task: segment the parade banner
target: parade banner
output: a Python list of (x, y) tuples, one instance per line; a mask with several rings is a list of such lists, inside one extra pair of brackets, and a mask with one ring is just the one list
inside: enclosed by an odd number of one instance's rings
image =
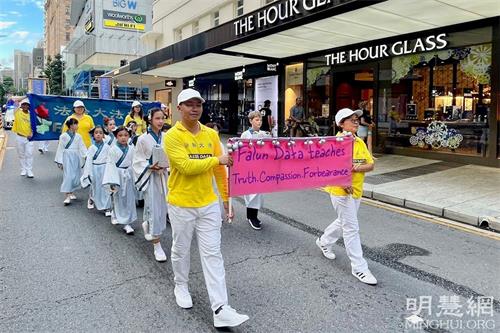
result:
[[(116, 100), (109, 100), (85, 98), (32, 94), (28, 94), (30, 105), (31, 124), (33, 131), (33, 136), (32, 141), (54, 140), (58, 140), (61, 133), (61, 129), (66, 118), (73, 113), (73, 103), (77, 100), (82, 100), (87, 110), (87, 114), (93, 118), (95, 124), (103, 124), (103, 117), (109, 117), (115, 119), (117, 126), (122, 125), (125, 119), (126, 115), (130, 112), (132, 101)], [(143, 106), (144, 115), (148, 114), (150, 109), (154, 107), (160, 107), (160, 103), (156, 102), (141, 102)]]
[(238, 196), (248, 194), (286, 191), (321, 187), (329, 185), (347, 186), (351, 185), (352, 152), (353, 142), (353, 136), (339, 137), (291, 138), (242, 139), (236, 138), (228, 140), (228, 150), (233, 158), (233, 165), (229, 170), (229, 186), (230, 196)]

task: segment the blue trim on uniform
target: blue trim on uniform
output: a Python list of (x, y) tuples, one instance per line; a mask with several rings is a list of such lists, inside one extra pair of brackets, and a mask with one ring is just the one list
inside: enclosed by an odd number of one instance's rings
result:
[(67, 133), (70, 137), (70, 140), (65, 147), (65, 149), (68, 149), (72, 144), (76, 135), (74, 135), (76, 134), (69, 131), (65, 133)]

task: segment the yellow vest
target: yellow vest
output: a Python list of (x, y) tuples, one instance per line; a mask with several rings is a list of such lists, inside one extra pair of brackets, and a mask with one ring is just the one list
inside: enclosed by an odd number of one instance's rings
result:
[(89, 132), (91, 129), (95, 127), (93, 119), (90, 115), (84, 114), (82, 118), (78, 119), (75, 114), (68, 116), (65, 121), (62, 128), (62, 133), (67, 132), (68, 128), (65, 124), (68, 119), (73, 118), (78, 120), (78, 128), (77, 133), (81, 136), (84, 143), (87, 148), (91, 145), (92, 141), (91, 140), (91, 136)]
[[(372, 156), (363, 140), (355, 136), (355, 140), (353, 150), (353, 164), (368, 164), (375, 163)], [(363, 193), (363, 188), (365, 173), (363, 172), (352, 172), (352, 185), (353, 191), (352, 198), (361, 198)], [(323, 189), (329, 193), (336, 196), (348, 196), (347, 192), (341, 187), (337, 186), (328, 186)], [(337, 134), (337, 136), (341, 136), (343, 134)]]
[(32, 134), (32, 132), (30, 120), (30, 115), (29, 111), (25, 113), (22, 109), (19, 109), (15, 111), (14, 117), (14, 121), (12, 129), (12, 131), (19, 135), (26, 137), (27, 137)]
[(181, 207), (192, 208), (197, 208), (206, 206), (218, 200), (213, 188), (213, 180), (214, 176), (223, 201), (227, 201), (228, 196), (227, 185), (227, 174), (224, 166), (220, 165), (217, 157), (223, 155), (218, 134), (212, 129), (205, 126), (200, 123), (200, 130), (195, 136), (190, 132), (179, 122), (166, 133), (163, 145), (170, 162), (170, 175), (168, 181), (168, 202), (173, 205)]

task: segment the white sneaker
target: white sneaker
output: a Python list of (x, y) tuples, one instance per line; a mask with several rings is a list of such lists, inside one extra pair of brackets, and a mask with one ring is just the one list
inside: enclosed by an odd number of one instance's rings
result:
[(118, 220), (115, 218), (111, 217), (111, 223), (112, 225), (116, 225), (119, 224)]
[(167, 258), (165, 253), (160, 243), (155, 243), (154, 246), (154, 253), (156, 261), (160, 262), (164, 262), (167, 261)]
[(326, 246), (321, 245), (321, 243), (320, 238), (317, 238), (316, 243), (316, 244), (320, 249), (325, 257), (331, 260), (335, 259), (336, 257), (336, 256), (331, 248)]
[(214, 317), (214, 327), (234, 327), (240, 325), (249, 319), (249, 316), (242, 314), (237, 313), (235, 310), (228, 305), (224, 305), (217, 315), (214, 311), (213, 319)]
[(356, 277), (357, 279), (366, 284), (372, 285), (376, 285), (377, 284), (377, 280), (369, 270), (368, 270), (364, 272), (352, 272), (352, 275)]
[(144, 221), (142, 224), (143, 232), (144, 232), (144, 236), (147, 241), (149, 241), (153, 240), (153, 238), (151, 234), (149, 234), (149, 223), (148, 221)]
[(69, 197), (71, 200), (76, 200), (77, 199), (76, 195), (72, 194), (70, 194)]
[(125, 225), (123, 228), (123, 229), (127, 235), (133, 235), (134, 233), (134, 229), (129, 225)]
[(65, 206), (69, 205), (71, 203), (71, 199), (68, 197), (66, 197), (63, 202)]
[(95, 205), (94, 207), (94, 202), (89, 198), (87, 203), (87, 207), (89, 210), (94, 209)]
[(27, 173), (27, 177), (30, 178), (34, 178), (34, 175), (32, 171), (30, 170), (28, 170)]
[(192, 308), (193, 304), (192, 299), (187, 286), (177, 285), (177, 283), (174, 289), (174, 293), (176, 300), (177, 305), (182, 308), (187, 309)]
[(104, 214), (105, 214), (106, 218), (107, 217), (113, 216), (112, 215), (111, 211), (107, 210), (106, 210)]
[(27, 171), (23, 169), (20, 174), (20, 176), (26, 176), (27, 175)]

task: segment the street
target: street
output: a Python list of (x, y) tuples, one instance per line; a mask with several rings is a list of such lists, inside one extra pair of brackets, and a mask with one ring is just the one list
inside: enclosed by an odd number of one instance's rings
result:
[[(499, 235), (478, 229), (448, 226), (418, 215), (380, 206), (372, 201), (364, 201), (359, 212), (361, 238), (365, 255), (371, 270), (379, 282), (377, 286), (364, 285), (352, 276), (342, 240), (333, 248), (338, 258), (332, 262), (323, 257), (314, 240), (336, 218), (328, 196), (318, 189), (265, 195), (265, 206), (260, 215), (264, 225), (261, 231), (252, 230), (245, 219), (245, 209), (241, 199), (233, 200), (236, 217), (233, 224), (223, 224), (222, 245), (230, 303), (235, 309), (250, 316), (250, 320), (231, 332), (407, 332), (420, 331), (407, 326), (413, 300), (432, 300), (432, 306), (419, 314), (424, 319), (444, 321), (424, 330), (431, 332), (495, 332), (500, 325)], [(65, 208), (59, 188), (62, 176), (53, 161), (56, 144), (52, 141), (48, 153), (41, 155), (35, 149), (34, 180), (20, 176), (13, 136), (10, 134), (0, 177), (0, 332), (7, 332), (153, 332), (215, 332), (196, 244), (193, 242), (190, 288), (194, 305), (190, 310), (180, 309), (175, 302), (173, 292), (174, 285), (170, 257), (170, 227), (161, 240), (169, 261), (163, 264), (155, 262), (151, 245), (144, 239), (139, 221), (134, 224), (135, 236), (128, 236), (101, 214), (86, 208), (87, 190), (77, 192), (78, 200)], [(484, 296), (494, 298), (491, 315), (486, 307), (480, 314), (469, 313), (471, 301)], [(440, 313), (443, 305), (456, 304), (454, 315)], [(462, 321), (463, 328), (447, 327), (446, 319)]]

